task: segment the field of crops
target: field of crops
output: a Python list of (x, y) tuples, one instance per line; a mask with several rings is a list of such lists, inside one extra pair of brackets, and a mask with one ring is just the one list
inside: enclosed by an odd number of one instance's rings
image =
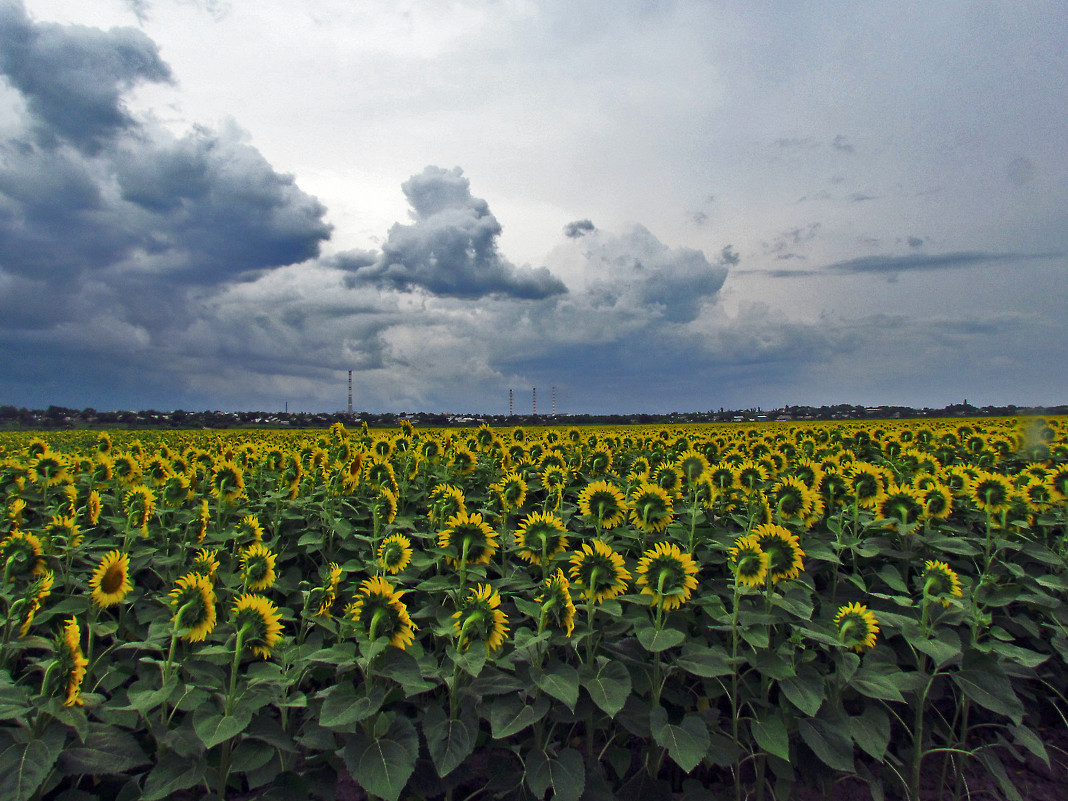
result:
[(1013, 768), (1025, 755), (1049, 763), (1044, 730), (1068, 726), (1068, 539), (1068, 419), (985, 419), (623, 427), (399, 430), (110, 432), (0, 433), (0, 609), (0, 798), (22, 799), (333, 798), (341, 778), (382, 799), (788, 798), (793, 788), (865, 782), (874, 797), (919, 798), (921, 787), (944, 787), (944, 798), (966, 798), (977, 767), (1014, 799)]

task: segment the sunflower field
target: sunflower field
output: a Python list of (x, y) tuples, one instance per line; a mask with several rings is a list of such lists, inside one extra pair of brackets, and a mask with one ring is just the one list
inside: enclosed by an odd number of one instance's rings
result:
[(343, 783), (382, 799), (789, 798), (794, 788), (863, 783), (873, 798), (965, 798), (977, 769), (1008, 798), (1021, 798), (1011, 776), (1025, 758), (1050, 764), (1047, 732), (1068, 727), (1068, 420), (1056, 417), (664, 426), (347, 430), (340, 424), (320, 431), (0, 433), (0, 799), (334, 798)]

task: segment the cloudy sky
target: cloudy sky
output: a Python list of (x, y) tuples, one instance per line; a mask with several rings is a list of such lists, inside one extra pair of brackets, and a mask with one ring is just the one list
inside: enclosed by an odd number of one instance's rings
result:
[(341, 410), (352, 369), (356, 410), (507, 412), (509, 388), (524, 413), (537, 386), (540, 412), (549, 412), (554, 386), (560, 413), (695, 410), (800, 404), (1060, 404), (1068, 398), (1068, 5), (1050, 2), (793, 2), (765, 0), (374, 0), (0, 0), (0, 404), (34, 407)]

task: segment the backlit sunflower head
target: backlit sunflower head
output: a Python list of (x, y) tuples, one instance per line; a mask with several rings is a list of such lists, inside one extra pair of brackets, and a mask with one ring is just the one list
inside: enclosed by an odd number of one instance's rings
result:
[(140, 462), (134, 455), (127, 453), (113, 454), (105, 463), (105, 457), (98, 457), (98, 461), (102, 464), (110, 463), (112, 476), (118, 480), (123, 486), (133, 486), (140, 480), (141, 468)]
[(564, 489), (568, 486), (570, 479), (570, 472), (566, 466), (560, 465), (550, 465), (540, 469), (540, 482), (542, 487), (559, 501)]
[(466, 506), (464, 493), (460, 488), (450, 484), (439, 484), (430, 491), (429, 516), (432, 522), (444, 521), (466, 512)]
[(839, 639), (843, 646), (850, 648), (859, 653), (867, 649), (873, 648), (880, 630), (877, 620), (873, 613), (868, 610), (867, 606), (855, 602), (840, 607), (834, 619)]
[(29, 476), (33, 482), (46, 486), (56, 486), (70, 477), (66, 461), (62, 455), (47, 450), (35, 458), (31, 463)]
[(650, 605), (660, 607), (668, 611), (681, 607), (691, 596), (697, 585), (698, 567), (690, 554), (684, 554), (676, 544), (661, 542), (645, 552), (638, 564), (636, 583), (642, 587), (641, 594), (651, 596)]
[(17, 579), (40, 575), (45, 571), (45, 560), (40, 539), (36, 534), (15, 530), (0, 543), (0, 568), (8, 579)]
[(259, 592), (273, 586), (276, 580), (275, 565), (277, 557), (270, 549), (261, 543), (257, 542), (241, 550), (240, 563), (242, 581), (248, 591)]
[(363, 481), (377, 488), (386, 488), (396, 495), (398, 491), (398, 487), (395, 472), (392, 463), (383, 457), (374, 457), (365, 462), (363, 470)]
[(491, 491), (496, 498), (501, 508), (504, 513), (520, 509), (526, 500), (527, 490), (526, 482), (517, 472), (509, 472), (498, 482), (490, 487)]
[(264, 531), (262, 526), (257, 517), (253, 515), (247, 515), (240, 520), (235, 526), (235, 540), (240, 547), (249, 544), (262, 542), (264, 535)]
[(81, 649), (80, 629), (76, 618), (71, 617), (66, 623), (62, 633), (55, 642), (55, 650), (59, 671), (59, 676), (66, 693), (64, 705), (68, 707), (85, 704), (80, 693), (89, 663)]
[(501, 648), (509, 631), (507, 615), (499, 608), (501, 602), (499, 594), (488, 584), (482, 583), (469, 590), (462, 603), (461, 607), (453, 616), (458, 650), (465, 651), (472, 643), (483, 642), (489, 655)]
[(446, 528), (438, 534), (438, 546), (444, 551), (446, 560), (455, 568), (459, 568), (462, 562), (467, 565), (488, 564), (497, 549), (497, 533), (483, 519), (482, 514), (462, 512), (445, 521)]
[(34, 618), (50, 594), (54, 584), (54, 572), (50, 570), (45, 570), (30, 587), (26, 597), (26, 603), (20, 616), (20, 625), (18, 631), (18, 637), (25, 637), (33, 623)]
[(138, 527), (141, 531), (142, 535), (147, 536), (149, 523), (156, 510), (156, 500), (154, 492), (146, 485), (138, 484), (127, 491), (123, 500), (124, 510), (131, 525)]
[(804, 481), (800, 478), (790, 475), (778, 479), (774, 484), (770, 492), (769, 500), (782, 518), (799, 518), (803, 520), (810, 516), (818, 499), (817, 493)]
[(189, 642), (201, 642), (214, 630), (217, 621), (216, 608), (216, 596), (210, 578), (199, 573), (191, 572), (179, 578), (169, 595), (170, 605), (173, 610), (172, 622), (178, 629), (185, 629), (182, 638)]
[(685, 485), (682, 471), (673, 464), (660, 464), (652, 470), (650, 483), (654, 484), (664, 490), (670, 498), (678, 497)]
[(163, 502), (170, 506), (177, 506), (193, 499), (193, 490), (189, 476), (184, 473), (174, 473), (166, 479), (160, 491), (160, 496)]
[(740, 484), (736, 468), (726, 462), (715, 466), (710, 469), (709, 474), (710, 479), (715, 486), (723, 491), (734, 488), (740, 488)]
[(949, 488), (936, 480), (927, 487), (923, 492), (925, 511), (926, 516), (933, 519), (948, 519), (953, 509), (953, 496)]
[(858, 461), (851, 464), (847, 471), (846, 476), (850, 486), (850, 492), (859, 507), (871, 509), (878, 503), (890, 478), (884, 468), (865, 462)]
[(477, 457), (468, 447), (458, 444), (453, 446), (448, 458), (449, 464), (455, 473), (462, 476), (468, 475), (474, 471), (477, 466)]
[(673, 494), (668, 490), (654, 483), (644, 482), (632, 490), (629, 502), (629, 514), (631, 522), (642, 532), (662, 532), (672, 520), (674, 513), (672, 501)]
[(729, 565), (737, 583), (742, 586), (749, 587), (758, 587), (764, 585), (767, 579), (770, 562), (770, 555), (762, 549), (758, 537), (752, 533), (737, 538), (729, 551)]
[(570, 583), (563, 571), (559, 569), (545, 579), (541, 593), (535, 597), (535, 601), (541, 606), (541, 619), (538, 626), (550, 625), (558, 629), (562, 629), (567, 637), (571, 637), (575, 626), (574, 619), (576, 610), (570, 594)]
[(398, 498), (396, 493), (386, 486), (381, 486), (377, 488), (374, 496), (371, 501), (371, 505), (373, 512), (381, 523), (386, 525), (390, 524), (395, 520), (398, 509)]
[(583, 543), (578, 551), (572, 553), (570, 558), (571, 566), (569, 570), (571, 580), (581, 589), (581, 597), (591, 601), (595, 604), (614, 598), (626, 591), (631, 576), (625, 565), (623, 557), (601, 540), (593, 540), (592, 543)]
[(534, 512), (527, 515), (517, 527), (515, 533), (515, 543), (520, 557), (529, 563), (541, 566), (549, 563), (554, 556), (567, 549), (568, 539), (564, 523), (556, 514), (549, 512)]
[(91, 600), (98, 608), (106, 608), (121, 603), (133, 588), (133, 584), (129, 571), (129, 556), (117, 550), (113, 550), (104, 555), (89, 580), (89, 586), (91, 590)]
[(314, 615), (318, 617), (330, 617), (337, 599), (342, 570), (337, 563), (331, 562), (327, 568), (327, 574), (322, 585), (313, 592), (313, 605), (315, 609)]
[(586, 469), (593, 475), (597, 475), (604, 474), (611, 471), (613, 464), (613, 454), (610, 448), (602, 445), (593, 449), (586, 458), (585, 463)]
[(389, 637), (389, 645), (403, 650), (414, 642), (415, 627), (410, 618), (405, 604), (402, 599), (403, 592), (397, 592), (388, 581), (379, 577), (373, 577), (363, 581), (352, 602), (347, 609), (359, 632), (372, 641), (380, 637)]
[(803, 563), (804, 552), (801, 548), (798, 537), (783, 526), (772, 524), (765, 524), (754, 527), (751, 533), (756, 539), (761, 548), (769, 557), (769, 580), (774, 584), (782, 580), (796, 578), (804, 568)]
[(84, 537), (81, 533), (80, 528), (73, 516), (54, 515), (46, 526), (46, 535), (54, 544), (70, 548), (77, 548), (81, 543)]
[(244, 474), (242, 469), (235, 461), (224, 461), (214, 466), (210, 481), (210, 490), (212, 495), (226, 502), (234, 502), (242, 497), (245, 491)]
[(953, 599), (962, 597), (962, 586), (958, 575), (947, 563), (940, 561), (927, 560), (921, 578), (923, 586), (923, 596), (925, 600), (937, 601), (944, 607), (949, 607)]
[(747, 460), (739, 465), (736, 473), (737, 477), (738, 486), (748, 491), (752, 491), (761, 487), (768, 479), (768, 471), (765, 466), (757, 462), (751, 460)]
[(607, 530), (616, 527), (624, 521), (627, 509), (627, 503), (621, 490), (603, 479), (589, 483), (580, 493), (578, 499), (578, 507), (580, 514), (599, 524), (599, 528)]
[(282, 639), (281, 614), (274, 603), (260, 595), (246, 593), (237, 598), (232, 607), (231, 618), (240, 636), (243, 631), (242, 646), (248, 648), (257, 656), (263, 659), (269, 659), (273, 649)]
[(413, 551), (410, 540), (403, 534), (395, 533), (385, 538), (378, 547), (377, 560), (382, 569), (394, 576), (404, 570), (411, 561)]
[(674, 466), (679, 472), (686, 487), (691, 488), (697, 483), (699, 479), (711, 469), (709, 461), (703, 453), (691, 448), (681, 452), (677, 458)]
[(898, 532), (903, 531), (903, 527), (911, 525), (921, 519), (926, 511), (925, 495), (921, 490), (909, 485), (903, 485), (891, 482), (886, 488), (879, 499), (876, 508), (877, 514), (888, 521), (887, 527)]
[(201, 548), (194, 558), (190, 567), (190, 571), (203, 576), (213, 581), (220, 564), (218, 558), (218, 549), (213, 549)]
[(971, 498), (976, 507), (992, 515), (1006, 510), (1011, 506), (1013, 498), (1013, 488), (1011, 480), (1007, 476), (997, 473), (992, 473), (983, 471), (970, 488)]

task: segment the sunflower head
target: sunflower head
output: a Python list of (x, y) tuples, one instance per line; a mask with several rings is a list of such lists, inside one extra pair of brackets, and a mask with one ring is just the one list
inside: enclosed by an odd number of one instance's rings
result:
[(554, 556), (567, 549), (568, 539), (564, 522), (553, 512), (533, 512), (525, 517), (515, 531), (515, 543), (520, 557), (529, 563), (541, 566), (547, 564)]
[(264, 529), (255, 515), (247, 515), (238, 522), (235, 527), (235, 538), (239, 545), (258, 543), (262, 542), (264, 535)]
[(672, 501), (673, 492), (656, 483), (643, 482), (631, 492), (629, 507), (630, 520), (640, 530), (646, 532), (662, 532), (672, 520), (674, 514)]
[(133, 588), (133, 584), (129, 571), (129, 556), (116, 549), (104, 555), (90, 578), (89, 583), (91, 590), (91, 600), (98, 608), (105, 608), (116, 605), (122, 602)]
[(782, 580), (796, 578), (803, 569), (803, 558), (805, 554), (800, 545), (799, 538), (783, 526), (772, 524), (763, 524), (753, 528), (752, 532), (761, 548), (769, 557), (769, 579), (774, 584)]
[(482, 583), (468, 591), (459, 610), (453, 616), (458, 649), (464, 652), (472, 643), (479, 642), (484, 643), (488, 655), (502, 647), (509, 629), (507, 616), (500, 608), (500, 595), (488, 584)]
[(703, 475), (711, 469), (708, 458), (702, 453), (692, 447), (681, 452), (677, 458), (674, 466), (678, 471), (685, 486), (693, 487)]
[(571, 566), (569, 572), (572, 581), (581, 588), (581, 596), (595, 604), (611, 599), (626, 591), (631, 576), (625, 565), (623, 557), (601, 540), (593, 540), (592, 543), (583, 543), (580, 549), (572, 554), (570, 558)]
[(186, 630), (182, 637), (189, 642), (202, 642), (213, 630), (217, 621), (215, 592), (210, 578), (197, 572), (191, 572), (178, 579), (169, 595), (171, 607), (174, 611), (172, 621), (176, 628)]
[(201, 548), (196, 554), (190, 567), (190, 572), (204, 576), (210, 580), (214, 580), (217, 571), (220, 565), (218, 558), (218, 549), (213, 549)]
[(395, 520), (398, 509), (398, 500), (397, 493), (386, 486), (379, 486), (376, 491), (371, 501), (371, 507), (374, 514), (381, 523), (386, 525), (390, 524)]
[(268, 589), (274, 585), (276, 579), (275, 566), (277, 556), (267, 547), (260, 542), (256, 542), (241, 551), (240, 562), (242, 579), (247, 591), (258, 592)]
[(589, 483), (580, 493), (578, 499), (578, 506), (580, 514), (598, 523), (600, 528), (606, 530), (614, 528), (624, 521), (627, 509), (627, 504), (621, 489), (603, 479)]
[(804, 481), (799, 477), (791, 475), (778, 479), (773, 486), (770, 495), (770, 499), (778, 513), (786, 518), (798, 518), (805, 519), (811, 514), (818, 497), (816, 492)]
[(963, 597), (962, 587), (958, 574), (946, 563), (941, 561), (927, 560), (921, 578), (923, 585), (923, 596), (925, 600), (937, 601), (944, 607), (950, 606), (952, 599)]
[(467, 565), (488, 564), (497, 549), (497, 533), (483, 519), (482, 514), (462, 512), (446, 520), (446, 528), (438, 534), (438, 546), (444, 551), (446, 560), (455, 568), (459, 568), (462, 562)]
[(466, 512), (466, 503), (464, 493), (460, 488), (450, 484), (438, 484), (430, 493), (429, 516), (432, 521), (443, 521)]
[(248, 648), (257, 656), (263, 659), (269, 659), (273, 649), (282, 639), (281, 614), (275, 605), (268, 599), (260, 595), (246, 593), (237, 598), (232, 607), (231, 618), (242, 639), (243, 647)]
[(54, 572), (46, 569), (34, 582), (28, 590), (26, 604), (21, 614), (18, 634), (20, 638), (26, 636), (38, 611), (39, 611), (50, 594), (54, 584)]
[(767, 579), (770, 562), (770, 555), (762, 549), (758, 537), (752, 533), (736, 539), (729, 551), (729, 565), (737, 583), (742, 586), (751, 587), (758, 587), (763, 585)]
[(683, 553), (677, 544), (662, 542), (645, 552), (638, 564), (636, 583), (642, 587), (641, 594), (651, 596), (650, 604), (668, 611), (681, 607), (691, 596), (697, 585), (698, 566), (690, 554)]
[(210, 484), (212, 495), (226, 502), (234, 502), (244, 495), (245, 487), (243, 469), (234, 461), (224, 461), (219, 464), (215, 465), (211, 475)]
[(976, 507), (993, 515), (1008, 509), (1012, 505), (1013, 491), (1012, 482), (1008, 477), (998, 473), (983, 472), (972, 485), (970, 489), (970, 495)]
[(570, 638), (575, 626), (574, 619), (576, 611), (570, 592), (570, 583), (563, 571), (559, 569), (545, 579), (540, 595), (536, 596), (535, 600), (541, 607), (541, 620), (538, 625), (551, 625), (556, 628), (563, 630), (566, 636)]
[(402, 599), (403, 592), (397, 592), (388, 581), (379, 577), (375, 577), (364, 580), (347, 611), (359, 631), (371, 641), (381, 637), (389, 637), (389, 645), (402, 650), (414, 642), (415, 625), (411, 621), (405, 604)]
[(889, 521), (886, 526), (900, 532), (903, 527), (909, 526), (922, 518), (926, 511), (925, 497), (922, 491), (909, 485), (903, 485), (891, 482), (886, 488), (877, 501), (876, 508), (879, 516)]
[(449, 463), (452, 469), (458, 474), (462, 476), (467, 475), (473, 472), (477, 466), (477, 458), (473, 452), (467, 447), (463, 445), (454, 445), (449, 456)]
[(69, 548), (75, 548), (79, 546), (84, 538), (74, 516), (62, 515), (54, 515), (46, 526), (46, 536), (54, 543), (60, 543)]
[(138, 484), (127, 491), (123, 500), (125, 513), (131, 524), (140, 528), (143, 534), (147, 536), (148, 524), (156, 510), (156, 499), (153, 490), (144, 484)]
[(64, 706), (84, 705), (84, 701), (81, 697), (81, 689), (89, 663), (81, 650), (80, 628), (75, 617), (67, 620), (62, 633), (55, 642), (55, 651), (61, 680), (65, 686), (66, 695)]
[(192, 499), (192, 487), (189, 477), (184, 473), (174, 473), (167, 478), (164, 483), (160, 492), (160, 496), (163, 502), (171, 506), (176, 506)]
[(377, 560), (382, 569), (390, 574), (395, 575), (404, 570), (410, 562), (413, 554), (413, 550), (409, 538), (402, 534), (396, 533), (385, 538), (378, 547)]
[(526, 499), (527, 491), (526, 481), (516, 472), (509, 472), (498, 482), (491, 487), (491, 492), (495, 495), (502, 510), (506, 513), (513, 510), (517, 510), (522, 507)]
[(337, 563), (331, 562), (327, 567), (327, 574), (322, 585), (313, 593), (315, 612), (315, 617), (330, 617), (337, 598), (338, 590), (342, 574), (342, 570)]
[(855, 602), (840, 607), (834, 619), (839, 640), (843, 646), (850, 648), (859, 653), (875, 646), (877, 636), (880, 631), (877, 620), (873, 613), (864, 605)]

